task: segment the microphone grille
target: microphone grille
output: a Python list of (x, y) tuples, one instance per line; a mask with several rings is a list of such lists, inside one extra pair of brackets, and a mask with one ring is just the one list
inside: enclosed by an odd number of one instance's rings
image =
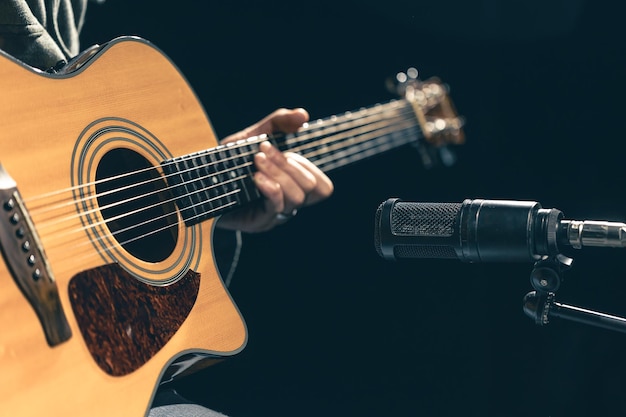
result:
[(457, 220), (463, 207), (463, 203), (425, 203), (405, 202), (399, 199), (389, 199), (380, 205), (376, 213), (375, 226), (375, 246), (378, 253), (383, 258), (395, 260), (406, 258), (431, 258), (450, 259), (458, 258), (455, 247), (458, 240)]
[(457, 254), (452, 246), (444, 245), (446, 246), (430, 245), (397, 245), (394, 249), (394, 254), (397, 259), (405, 258), (416, 259), (424, 258), (429, 259), (453, 259), (457, 258)]
[(454, 227), (457, 216), (462, 207), (462, 203), (421, 203), (397, 202), (393, 207), (391, 215), (391, 232), (397, 235), (420, 236), (447, 237), (452, 236), (454, 232)]

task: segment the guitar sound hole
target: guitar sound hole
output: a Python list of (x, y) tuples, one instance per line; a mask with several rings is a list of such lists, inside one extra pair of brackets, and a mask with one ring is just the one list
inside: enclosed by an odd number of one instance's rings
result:
[(96, 171), (96, 184), (97, 198), (101, 213), (110, 231), (119, 244), (134, 256), (148, 262), (158, 262), (167, 258), (175, 248), (178, 235), (177, 218), (172, 196), (167, 190), (167, 185), (157, 170), (144, 157), (129, 149), (115, 149), (106, 153), (100, 162)]

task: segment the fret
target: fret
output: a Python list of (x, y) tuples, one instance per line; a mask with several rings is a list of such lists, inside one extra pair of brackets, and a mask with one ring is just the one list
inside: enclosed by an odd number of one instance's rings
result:
[(253, 184), (252, 174), (253, 158), (254, 154), (258, 148), (258, 141), (248, 141), (225, 145), (165, 161), (161, 164), (166, 175), (166, 179), (172, 190), (184, 221), (189, 226), (237, 208), (261, 197), (260, 193)]
[(206, 162), (203, 161), (203, 166), (210, 167), (215, 167), (214, 169), (210, 169), (207, 180), (208, 188), (209, 195), (211, 200), (215, 200), (220, 195), (219, 188), (218, 189), (220, 183), (217, 166), (218, 160), (217, 155), (213, 152), (207, 152), (203, 155)]
[(218, 160), (217, 165), (219, 184), (220, 195), (219, 204), (225, 206), (236, 204), (236, 200), (231, 192), (235, 190), (229, 176), (231, 164), (229, 151), (227, 151), (225, 147), (219, 147), (216, 156)]
[(254, 171), (255, 171), (253, 162), (254, 154), (257, 150), (258, 146), (248, 143), (244, 143), (241, 147), (241, 152), (236, 156), (235, 163), (237, 167), (238, 181), (246, 201), (253, 201), (261, 198), (260, 192), (256, 186), (253, 179)]

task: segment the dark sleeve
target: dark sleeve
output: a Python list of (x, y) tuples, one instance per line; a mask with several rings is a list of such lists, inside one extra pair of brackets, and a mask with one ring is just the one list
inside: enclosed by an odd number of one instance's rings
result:
[(54, 66), (60, 61), (69, 59), (77, 55), (80, 51), (79, 35), (83, 24), (88, 0), (2, 0), (0, 4), (0, 49), (31, 66), (44, 70)]

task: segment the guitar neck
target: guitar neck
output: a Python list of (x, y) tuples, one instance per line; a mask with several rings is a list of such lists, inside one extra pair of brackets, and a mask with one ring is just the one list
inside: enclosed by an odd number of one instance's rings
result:
[(162, 167), (186, 224), (192, 225), (248, 204), (262, 197), (253, 180), (254, 168), (253, 155), (258, 152), (258, 144), (265, 140), (272, 140), (280, 150), (298, 153), (310, 160), (323, 171), (327, 173), (333, 170), (391, 150), (420, 139), (421, 130), (411, 104), (404, 100), (394, 100), (389, 102), (307, 123), (295, 133), (283, 135), (255, 137), (164, 161)]
[(353, 112), (347, 112), (341, 115), (333, 116), (307, 124), (296, 133), (288, 134), (278, 140), (278, 149), (298, 153), (310, 160), (323, 171), (327, 173), (333, 170), (365, 159), (399, 147), (419, 139), (421, 135), (419, 124), (409, 103), (403, 100), (394, 101), (383, 104), (379, 104)]

